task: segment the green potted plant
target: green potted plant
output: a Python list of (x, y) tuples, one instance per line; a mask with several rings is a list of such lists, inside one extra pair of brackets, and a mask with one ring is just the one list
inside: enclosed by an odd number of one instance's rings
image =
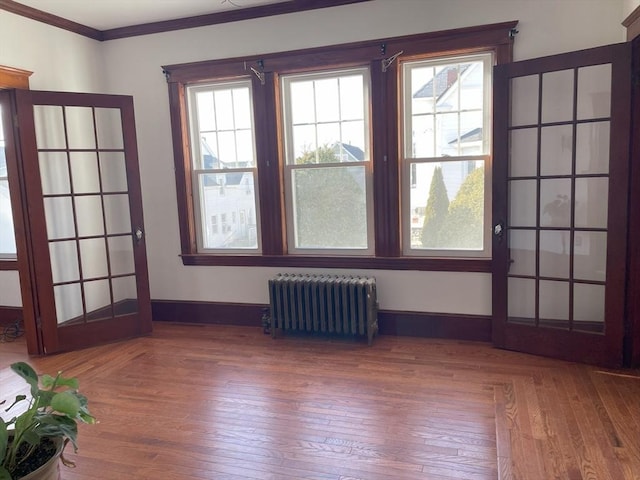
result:
[(10, 406), (2, 411), (4, 415), (18, 405), (23, 405), (27, 402), (27, 409), (18, 415), (0, 419), (0, 480), (59, 480), (59, 458), (66, 465), (73, 465), (61, 456), (65, 446), (70, 441), (76, 450), (77, 428), (78, 422), (93, 424), (95, 420), (87, 408), (87, 398), (78, 392), (78, 380), (74, 378), (65, 378), (59, 373), (54, 377), (47, 375), (38, 375), (31, 366), (23, 362), (11, 364), (11, 369), (30, 385), (30, 395), (18, 395)]

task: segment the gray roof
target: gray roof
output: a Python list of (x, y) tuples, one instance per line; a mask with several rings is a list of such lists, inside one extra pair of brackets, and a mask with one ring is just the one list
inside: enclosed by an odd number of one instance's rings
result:
[[(435, 83), (435, 96), (437, 100), (452, 87), (458, 80), (458, 65), (452, 65), (444, 68), (439, 72), (428, 82), (419, 89), (413, 96), (413, 98), (434, 98), (434, 81)], [(472, 65), (470, 64), (460, 64), (460, 76)]]

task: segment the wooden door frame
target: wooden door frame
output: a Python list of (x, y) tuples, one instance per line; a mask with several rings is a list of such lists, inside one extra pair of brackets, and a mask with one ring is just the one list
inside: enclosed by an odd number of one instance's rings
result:
[[(630, 185), (628, 238), (627, 266), (628, 274), (626, 296), (627, 310), (625, 330), (625, 343), (624, 354), (625, 366), (634, 367), (640, 367), (640, 228), (640, 135), (632, 135), (630, 141)], [(631, 105), (632, 109), (631, 132), (637, 132), (640, 127), (640, 26), (638, 35), (632, 41), (632, 54), (633, 58), (632, 73), (632, 100)]]
[(22, 305), (22, 314), (27, 350), (30, 355), (40, 355), (44, 353), (41, 334), (37, 324), (38, 312), (37, 302), (34, 301), (35, 289), (34, 279), (35, 273), (29, 260), (29, 252), (31, 237), (28, 219), (29, 212), (26, 199), (26, 189), (18, 128), (14, 121), (16, 113), (16, 105), (15, 90), (5, 90), (0, 93), (11, 108), (7, 110), (3, 109), (3, 122), (12, 127), (11, 134), (5, 138), (5, 149), (14, 226), (16, 241), (16, 255), (21, 293)]

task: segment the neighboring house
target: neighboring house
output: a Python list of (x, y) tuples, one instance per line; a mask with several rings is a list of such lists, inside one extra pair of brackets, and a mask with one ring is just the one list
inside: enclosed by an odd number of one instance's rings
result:
[(334, 143), (333, 149), (336, 157), (340, 159), (340, 162), (347, 162), (364, 161), (365, 157), (364, 151), (358, 147), (353, 145), (341, 142)]
[[(422, 131), (413, 131), (413, 150), (417, 158), (425, 158), (474, 155), (481, 154), (483, 147), (482, 112), (476, 106), (483, 90), (483, 72), (481, 63), (475, 63), (455, 64), (441, 67), (434, 76), (413, 94), (413, 111), (414, 117), (421, 115), (430, 119), (426, 122), (415, 122), (415, 125), (425, 125)], [(412, 213), (412, 228), (419, 232), (423, 226), (425, 208), (429, 193), (431, 176), (434, 169), (415, 168), (415, 164), (411, 171), (411, 204), (417, 206)], [(467, 175), (483, 163), (473, 160), (433, 163), (434, 168), (440, 165), (449, 200), (453, 200)]]
[(257, 238), (254, 192), (254, 179), (250, 172), (219, 172), (223, 170), (233, 168), (242, 168), (247, 166), (246, 162), (227, 164), (219, 159), (204, 139), (201, 143), (203, 158), (203, 167), (208, 170), (218, 170), (218, 172), (207, 174), (202, 183), (205, 204), (202, 213), (207, 217), (207, 231), (203, 233), (204, 248), (241, 248), (256, 244)]

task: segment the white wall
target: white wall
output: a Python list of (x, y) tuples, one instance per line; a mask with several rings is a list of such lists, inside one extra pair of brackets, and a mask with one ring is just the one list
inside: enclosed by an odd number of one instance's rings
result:
[[(108, 92), (134, 95), (146, 227), (151, 293), (153, 299), (262, 303), (268, 303), (267, 279), (282, 268), (184, 267), (178, 256), (180, 250), (167, 88), (160, 65), (248, 55), (464, 27), (513, 20), (520, 20), (513, 56), (518, 60), (622, 41), (625, 34), (620, 24), (627, 0), (376, 0), (365, 3), (167, 33), (110, 41), (101, 45)], [(383, 309), (412, 311), (491, 314), (491, 283), (489, 274), (388, 271), (364, 271), (377, 277), (380, 304)], [(78, 38), (76, 47), (85, 69), (61, 71), (53, 61), (32, 86), (72, 90), (100, 89), (87, 79), (100, 70), (92, 42)], [(12, 53), (6, 54), (0, 49), (0, 63), (34, 70), (46, 60), (48, 49), (62, 50), (43, 37), (41, 30), (68, 40), (66, 36), (46, 27), (35, 27), (26, 20), (18, 20), (19, 27), (11, 27), (16, 35), (21, 29), (38, 31), (39, 44), (20, 46), (20, 42), (11, 41)], [(0, 45), (8, 45), (4, 28), (0, 29)], [(6, 21), (0, 11), (0, 28)]]
[[(515, 59), (523, 59), (617, 42), (624, 38), (621, 25), (622, 0), (377, 0), (371, 2), (308, 12), (107, 42), (105, 46), (105, 60), (109, 77), (109, 88), (115, 92), (126, 91), (134, 95), (136, 110), (152, 298), (161, 299), (263, 303), (268, 303), (267, 279), (281, 268), (184, 267), (178, 256), (180, 250), (166, 81), (161, 72), (160, 65), (248, 55), (410, 34), (513, 20), (520, 20), (514, 51)], [(490, 274), (386, 271), (367, 271), (377, 277), (380, 306), (384, 309), (412, 311), (491, 314)]]
[[(89, 92), (104, 92), (105, 80), (103, 73), (102, 45), (98, 42), (64, 30), (52, 27), (0, 10), (0, 65), (20, 68), (34, 72), (30, 79), (31, 89)], [(0, 306), (18, 306), (22, 304), (20, 295), (19, 280), (17, 272), (0, 271)]]

